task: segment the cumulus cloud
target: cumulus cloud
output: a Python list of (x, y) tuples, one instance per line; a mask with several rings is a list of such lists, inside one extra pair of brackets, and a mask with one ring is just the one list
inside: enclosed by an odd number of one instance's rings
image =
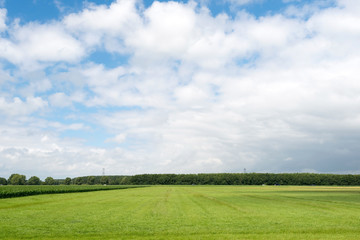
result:
[(144, 12), (144, 18), (145, 22), (144, 26), (134, 33), (128, 41), (128, 44), (135, 49), (135, 54), (141, 54), (143, 57), (151, 55), (155, 53), (160, 55), (160, 57), (175, 57), (179, 58), (186, 50), (189, 45), (194, 40), (193, 37), (196, 18), (196, 15), (193, 4), (184, 5), (176, 2), (169, 2), (165, 4), (158, 2), (154, 2), (153, 5)]
[(80, 13), (74, 13), (67, 16), (63, 19), (63, 24), (88, 47), (98, 46), (105, 47), (108, 51), (124, 53), (128, 51), (122, 43), (124, 41), (124, 37), (131, 33), (137, 27), (143, 23), (138, 13), (135, 0), (117, 0), (109, 6), (103, 5), (95, 5), (91, 4)]
[(59, 24), (46, 24), (30, 23), (23, 26), (14, 26), (8, 30), (10, 37), (9, 39), (5, 38), (0, 38), (0, 57), (14, 64), (22, 66), (28, 69), (33, 69), (40, 63), (55, 62), (59, 61), (74, 62), (79, 61), (84, 56), (85, 51), (81, 43), (64, 30)]
[(30, 97), (25, 99), (24, 101), (17, 97), (12, 98), (14, 99), (9, 100), (9, 101), (4, 98), (0, 98), (0, 113), (2, 113), (4, 117), (9, 116), (24, 116), (29, 115), (37, 111), (42, 109), (47, 106), (47, 102), (42, 99), (39, 97)]
[[(55, 136), (48, 135), (46, 129), (36, 124), (37, 134), (24, 137), (28, 142), (16, 142), (17, 136), (25, 136), (26, 127), (20, 132), (6, 133), (12, 145), (1, 143), (1, 156), (9, 160), (5, 166), (10, 170), (21, 161), (37, 161), (35, 165), (47, 165), (56, 175), (63, 171), (76, 175), (96, 174), (104, 167), (116, 174), (129, 174), (149, 172), (238, 172), (245, 168), (249, 171), (294, 172), (308, 171), (327, 172), (359, 172), (356, 161), (360, 118), (359, 107), (360, 103), (358, 82), (360, 58), (358, 42), (360, 33), (358, 4), (351, 0), (342, 0), (333, 5), (293, 5), (281, 12), (256, 18), (252, 14), (242, 11), (231, 17), (224, 13), (214, 16), (206, 8), (195, 3), (155, 2), (145, 9), (135, 1), (120, 0), (108, 5), (90, 5), (78, 13), (73, 13), (54, 23), (32, 23), (10, 28), (10, 37), (0, 39), (0, 56), (17, 65), (35, 62), (48, 62), (46, 76), (27, 78), (30, 83), (22, 91), (13, 91), (26, 97), (20, 98), (11, 93), (0, 97), (0, 113), (8, 117), (32, 115), (49, 106), (53, 107), (52, 113), (70, 112), (73, 123), (47, 120), (43, 122)], [(91, 128), (104, 128), (106, 133), (103, 142), (107, 147), (86, 146), (81, 135), (71, 140), (63, 138), (59, 133), (66, 131), (91, 131)], [(129, 60), (113, 68), (86, 60), (87, 54), (98, 50), (129, 55)], [(3, 69), (0, 76), (8, 76), (7, 82), (25, 73), (12, 74)], [(39, 114), (27, 124), (32, 125), (41, 118)], [(37, 139), (40, 147), (30, 145), (31, 139)], [(250, 1), (240, 1), (244, 5)]]

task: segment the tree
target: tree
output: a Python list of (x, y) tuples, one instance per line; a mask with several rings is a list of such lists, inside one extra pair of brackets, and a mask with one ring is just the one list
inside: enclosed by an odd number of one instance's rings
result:
[(54, 185), (55, 184), (55, 180), (51, 177), (48, 177), (46, 178), (44, 183), (46, 184), (44, 185)]
[(4, 178), (0, 177), (0, 185), (7, 185), (7, 180)]
[(26, 176), (24, 175), (17, 174), (13, 174), (9, 177), (8, 182), (8, 184), (15, 185), (25, 185), (26, 181)]
[(74, 184), (78, 185), (82, 185), (83, 183), (82, 178), (80, 177), (78, 177), (74, 179)]
[(28, 185), (39, 185), (41, 184), (41, 180), (36, 176), (34, 176), (30, 177), (30, 178), (27, 182)]
[(89, 176), (87, 179), (87, 184), (92, 185), (94, 185), (95, 181), (95, 177), (93, 176)]
[(71, 179), (72, 178), (68, 177), (66, 178), (64, 183), (66, 184), (64, 185), (70, 185), (71, 183)]
[(130, 177), (125, 177), (127, 176), (123, 177), (122, 177), (119, 184), (124, 185), (128, 185), (131, 183), (129, 181)]
[(100, 183), (103, 184), (108, 184), (109, 182), (109, 178), (106, 176), (102, 176), (100, 180)]

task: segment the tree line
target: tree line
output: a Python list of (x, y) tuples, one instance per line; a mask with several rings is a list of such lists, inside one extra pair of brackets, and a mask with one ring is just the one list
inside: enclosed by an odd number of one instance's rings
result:
[(71, 178), (61, 179), (55, 179), (51, 177), (47, 177), (43, 182), (38, 176), (33, 176), (28, 179), (27, 180), (25, 175), (14, 173), (16, 174), (11, 174), (11, 175), (8, 179), (1, 177), (0, 178), (0, 185), (58, 185), (62, 184), (69, 185), (71, 184), (72, 180)]
[(216, 174), (145, 174), (132, 176), (125, 180), (126, 184), (157, 185), (264, 185), (334, 185), (349, 186), (360, 185), (360, 175), (352, 175), (324, 174), (302, 173), (281, 173), (277, 174), (271, 173), (220, 173)]
[(0, 177), (0, 185), (86, 185), (105, 185), (109, 184), (110, 185), (125, 185), (121, 180), (124, 176), (89, 176), (72, 178), (68, 177), (64, 179), (55, 179), (51, 177), (47, 177), (43, 182), (38, 176), (33, 176), (26, 180), (26, 176), (21, 174), (16, 173), (11, 175), (8, 179)]
[(264, 185), (328, 185), (351, 186), (360, 185), (360, 175), (342, 174), (326, 174), (304, 173), (281, 173), (277, 174), (271, 173), (216, 173), (212, 174), (145, 174), (130, 176), (86, 176), (73, 178), (59, 179), (54, 179), (51, 177), (47, 177), (43, 183), (38, 177), (34, 176), (26, 180), (25, 175), (16, 174), (12, 174), (8, 180), (4, 178), (0, 178), (0, 185), (42, 185), (40, 184), (47, 185), (97, 185), (101, 184), (112, 185)]

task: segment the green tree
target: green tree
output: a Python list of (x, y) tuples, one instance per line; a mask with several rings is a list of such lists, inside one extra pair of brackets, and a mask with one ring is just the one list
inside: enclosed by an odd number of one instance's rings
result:
[(109, 178), (106, 176), (102, 176), (100, 180), (100, 183), (103, 184), (108, 184), (109, 182)]
[(122, 177), (119, 184), (123, 185), (130, 184), (129, 179), (130, 181), (130, 177), (125, 177), (127, 176), (123, 177)]
[(66, 178), (64, 183), (66, 184), (64, 185), (70, 185), (71, 183), (71, 179), (72, 178), (68, 177)]
[(78, 177), (74, 179), (74, 184), (78, 185), (82, 185), (83, 183), (82, 178), (80, 177)]
[(0, 185), (7, 185), (7, 180), (4, 178), (0, 177)]
[(87, 184), (92, 185), (94, 185), (95, 181), (95, 177), (93, 176), (89, 176), (87, 179)]
[(12, 174), (9, 178), (8, 180), (8, 184), (15, 185), (25, 185), (26, 181), (26, 179), (25, 175), (16, 174)]
[(48, 177), (46, 178), (44, 183), (46, 184), (44, 185), (54, 185), (55, 184), (55, 180), (51, 177)]
[(27, 182), (27, 185), (39, 185), (41, 184), (41, 180), (36, 176), (33, 176), (29, 178)]

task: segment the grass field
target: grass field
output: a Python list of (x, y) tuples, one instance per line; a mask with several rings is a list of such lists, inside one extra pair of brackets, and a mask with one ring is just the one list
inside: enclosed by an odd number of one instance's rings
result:
[(153, 186), (153, 187), (94, 192), (31, 196), (18, 198), (0, 199), (0, 239), (360, 239), (360, 187), (305, 187), (283, 186)]

